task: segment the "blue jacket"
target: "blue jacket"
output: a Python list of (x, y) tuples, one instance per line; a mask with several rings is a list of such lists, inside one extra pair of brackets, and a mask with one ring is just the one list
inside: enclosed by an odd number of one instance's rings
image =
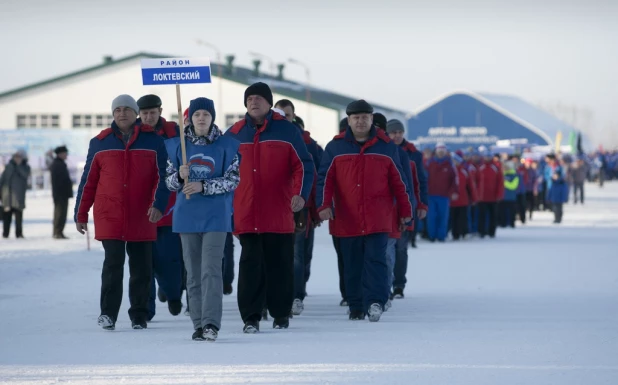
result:
[[(405, 140), (399, 145), (404, 149), (409, 160), (414, 162), (416, 166), (418, 182), (419, 182), (420, 196), (421, 203), (428, 206), (428, 195), (427, 172), (424, 166), (422, 153), (416, 149), (414, 145)], [(414, 207), (417, 207), (416, 203)]]
[(414, 191), (414, 177), (413, 179), (410, 163), (405, 161), (408, 157), (406, 151), (402, 147), (398, 146), (400, 162), (402, 167), (403, 174), (403, 180), (405, 184), (408, 193), (409, 199), (412, 204), (413, 209), (417, 207), (418, 203), (415, 198), (413, 191)]
[(557, 180), (553, 181), (552, 185), (550, 189), (547, 197), (550, 203), (564, 203), (568, 202), (569, 194), (569, 186), (567, 182), (562, 177)]
[(521, 182), (519, 174), (516, 171), (513, 170), (504, 172), (504, 194), (503, 201), (516, 201), (517, 195)]
[[(211, 195), (194, 194), (187, 200), (186, 195), (179, 191), (176, 201), (173, 218), (172, 231), (178, 233), (232, 232), (233, 192), (227, 192), (223, 194)], [(230, 166), (237, 155), (240, 143), (235, 139), (223, 136), (219, 136), (213, 143), (201, 145), (193, 143), (189, 138), (185, 138), (187, 160), (190, 170), (189, 181), (193, 182), (219, 178), (223, 178), (225, 172)], [(165, 141), (170, 160), (177, 171), (182, 164), (180, 138), (173, 138)]]

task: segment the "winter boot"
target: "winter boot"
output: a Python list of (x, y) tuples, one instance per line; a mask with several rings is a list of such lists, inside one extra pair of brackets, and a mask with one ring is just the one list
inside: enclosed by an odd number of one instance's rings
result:
[(281, 318), (276, 318), (273, 322), (273, 328), (276, 329), (287, 329), (289, 326), (289, 318), (287, 317), (283, 317)]
[(365, 315), (363, 311), (350, 311), (349, 314), (349, 320), (353, 320), (354, 321), (359, 320), (363, 320), (365, 319)]
[(230, 284), (226, 284), (225, 286), (224, 284), (223, 294), (226, 295), (231, 295), (233, 292), (233, 286)]
[(213, 342), (217, 340), (218, 334), (218, 328), (211, 324), (207, 324), (203, 331), (203, 339), (207, 341)]
[(248, 334), (254, 334), (259, 333), (259, 321), (249, 320), (245, 323), (245, 324), (243, 328), (243, 333)]
[(100, 315), (98, 318), (98, 325), (104, 329), (107, 330), (114, 330), (115, 328), (115, 324), (114, 322), (109, 316), (105, 315)]
[(381, 305), (377, 303), (373, 303), (370, 307), (368, 311), (369, 319), (370, 322), (377, 322), (379, 321), (382, 314), (383, 314), (383, 310)]
[(391, 299), (403, 299), (404, 297), (404, 295), (403, 288), (395, 288), (392, 295)]
[(180, 314), (182, 310), (182, 304), (181, 300), (169, 300), (168, 303), (168, 309), (170, 313), (174, 316), (176, 316)]
[(135, 318), (137, 319), (132, 320), (132, 328), (136, 330), (140, 330), (148, 328), (147, 327), (147, 323), (145, 320)]
[(199, 328), (195, 330), (192, 336), (192, 340), (197, 341), (203, 341), (205, 340), (204, 336), (204, 332), (202, 328)]
[(304, 308), (304, 305), (302, 300), (300, 299), (295, 299), (292, 306), (292, 314), (295, 315), (299, 315), (303, 312)]

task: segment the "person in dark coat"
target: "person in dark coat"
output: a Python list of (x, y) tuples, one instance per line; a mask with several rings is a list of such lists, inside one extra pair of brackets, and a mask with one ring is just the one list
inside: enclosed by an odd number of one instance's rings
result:
[(56, 155), (49, 168), (51, 176), (52, 190), (54, 205), (53, 234), (53, 239), (69, 239), (63, 233), (66, 222), (68, 210), (68, 205), (69, 199), (73, 197), (73, 188), (72, 183), (66, 162), (68, 154), (68, 150), (66, 146), (59, 146), (54, 151)]
[(3, 237), (8, 239), (13, 215), (15, 215), (16, 224), (15, 229), (16, 238), (23, 238), (23, 229), (22, 225), (23, 217), (23, 211), (25, 208), (25, 197), (31, 170), (27, 162), (27, 157), (24, 151), (20, 150), (14, 154), (0, 177), (0, 196), (3, 203)]

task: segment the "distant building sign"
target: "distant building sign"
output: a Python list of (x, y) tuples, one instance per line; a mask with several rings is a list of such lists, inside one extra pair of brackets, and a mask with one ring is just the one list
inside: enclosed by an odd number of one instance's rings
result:
[(451, 126), (449, 127), (430, 127), (427, 131), (427, 136), (419, 136), (414, 140), (419, 144), (435, 144), (439, 142), (442, 142), (446, 144), (456, 144), (479, 145), (495, 144), (500, 139), (496, 136), (492, 135), (488, 135), (488, 130), (486, 127), (478, 126), (463, 126), (461, 127)]

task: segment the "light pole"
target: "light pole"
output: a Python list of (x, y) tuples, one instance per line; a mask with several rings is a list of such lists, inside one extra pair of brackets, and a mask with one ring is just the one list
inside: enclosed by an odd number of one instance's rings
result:
[(215, 51), (217, 56), (218, 68), (217, 75), (219, 79), (218, 84), (218, 104), (217, 108), (223, 113), (221, 114), (216, 114), (220, 117), (223, 116), (223, 122), (220, 118), (219, 122), (219, 126), (223, 127), (222, 122), (225, 123), (225, 112), (223, 108), (223, 93), (222, 89), (223, 81), (222, 66), (223, 68), (221, 51), (218, 48), (218, 47), (210, 43), (204, 41), (200, 39), (196, 39), (196, 43), (201, 46), (207, 47)]
[[(275, 75), (275, 64), (273, 59), (263, 54), (255, 52), (249, 52), (250, 55), (254, 57), (266, 60), (269, 64), (270, 69), (274, 77)], [(271, 84), (271, 90), (274, 94), (274, 88)]]
[(287, 60), (290, 63), (297, 64), (305, 69), (306, 79), (306, 84), (305, 88), (306, 92), (307, 114), (306, 121), (307, 121), (306, 126), (309, 126), (310, 124), (311, 93), (310, 89), (311, 85), (310, 69), (306, 64), (295, 59), (291, 58)]

